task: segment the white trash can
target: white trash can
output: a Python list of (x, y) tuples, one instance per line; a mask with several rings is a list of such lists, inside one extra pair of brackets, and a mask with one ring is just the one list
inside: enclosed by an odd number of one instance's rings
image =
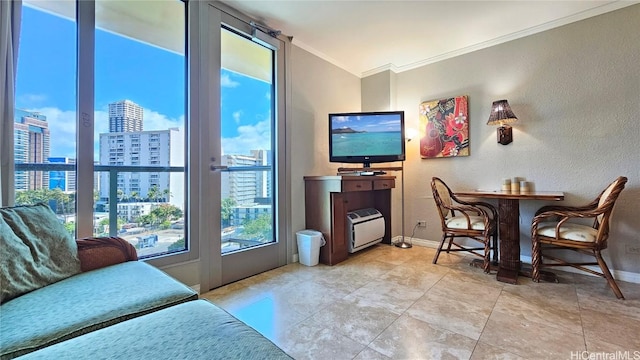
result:
[(307, 266), (314, 266), (318, 264), (319, 260), (320, 247), (325, 245), (326, 242), (321, 232), (313, 230), (301, 230), (296, 233), (297, 237), (297, 241), (299, 258), (300, 263)]

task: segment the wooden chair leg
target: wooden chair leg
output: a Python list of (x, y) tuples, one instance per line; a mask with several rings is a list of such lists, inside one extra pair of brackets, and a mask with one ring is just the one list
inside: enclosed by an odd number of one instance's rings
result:
[(446, 251), (448, 253), (450, 253), (451, 248), (454, 237), (452, 236), (449, 237), (449, 241)]
[(484, 255), (483, 268), (485, 273), (490, 273), (490, 251), (491, 253), (490, 246), (490, 241), (489, 237), (485, 237), (484, 245), (485, 245), (484, 251)]
[(531, 275), (532, 281), (536, 282), (540, 282), (540, 267), (542, 259), (541, 247), (540, 243), (534, 235), (532, 238), (532, 271)]
[(447, 234), (443, 234), (441, 241), (436, 251), (436, 253), (432, 262), (434, 264), (436, 264), (441, 251), (447, 238), (446, 235)]
[(618, 299), (625, 299), (615, 280), (610, 272), (606, 263), (602, 257), (599, 250), (594, 250), (594, 254), (601, 269), (610, 287), (613, 291)]

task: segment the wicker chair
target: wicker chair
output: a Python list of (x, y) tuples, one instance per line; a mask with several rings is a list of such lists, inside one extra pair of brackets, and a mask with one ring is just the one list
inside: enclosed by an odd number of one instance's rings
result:
[[(446, 252), (459, 251), (466, 251), (483, 258), (483, 267), (485, 274), (490, 272), (490, 252), (493, 248), (493, 263), (497, 264), (498, 255), (497, 238), (497, 211), (490, 203), (465, 201), (459, 199), (441, 179), (434, 177), (431, 182), (431, 186), (435, 202), (440, 216), (443, 234), (442, 239), (432, 262), (436, 264), (445, 243), (448, 239)], [(466, 247), (455, 241), (454, 238), (469, 238), (482, 243), (484, 247)], [(452, 244), (458, 248), (452, 249)], [(478, 253), (479, 249), (484, 253)]]
[[(570, 266), (605, 278), (618, 299), (624, 299), (623, 295), (610, 272), (606, 263), (601, 255), (601, 250), (606, 249), (609, 235), (609, 223), (615, 202), (627, 181), (627, 177), (618, 177), (595, 199), (589, 204), (577, 207), (563, 206), (545, 206), (538, 210), (532, 222), (532, 280), (536, 282), (540, 281), (540, 271), (542, 267), (561, 266)], [(590, 255), (595, 257), (596, 262), (571, 262), (552, 256), (547, 252), (543, 254), (543, 250), (570, 250)], [(593, 219), (593, 224), (589, 226), (569, 221), (582, 218)], [(602, 273), (585, 267), (585, 265), (599, 265)], [(544, 263), (543, 259), (555, 260), (555, 263)]]

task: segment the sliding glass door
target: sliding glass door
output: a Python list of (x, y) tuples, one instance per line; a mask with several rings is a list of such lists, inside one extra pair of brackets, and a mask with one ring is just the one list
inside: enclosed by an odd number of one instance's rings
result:
[(280, 216), (278, 204), (278, 179), (279, 131), (278, 124), (282, 123), (283, 113), (279, 107), (278, 84), (278, 59), (284, 57), (279, 48), (281, 41), (262, 33), (267, 41), (256, 42), (251, 33), (258, 30), (212, 6), (210, 11), (218, 26), (211, 34), (212, 57), (210, 64), (213, 72), (217, 68), (218, 77), (211, 85), (219, 95), (220, 110), (211, 116), (210, 122), (211, 136), (217, 138), (211, 149), (211, 180), (217, 190), (213, 195), (215, 204), (220, 210), (215, 216), (216, 229), (212, 232), (218, 235), (218, 223), (220, 238), (213, 238), (211, 252), (215, 252), (210, 271), (212, 288), (274, 268), (286, 262), (284, 241), (280, 241), (278, 221)]

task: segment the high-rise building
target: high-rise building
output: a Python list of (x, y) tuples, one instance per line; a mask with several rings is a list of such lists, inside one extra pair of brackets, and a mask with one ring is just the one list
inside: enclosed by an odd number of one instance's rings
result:
[[(232, 211), (229, 221), (229, 225), (240, 225), (246, 220), (250, 220), (258, 218), (261, 214), (270, 214), (272, 209), (272, 193), (271, 189), (273, 172), (256, 170), (257, 171), (234, 171), (221, 173), (221, 195), (222, 199), (230, 198), (235, 201), (235, 205)], [(251, 155), (223, 155), (221, 164), (230, 167), (246, 166), (250, 167), (271, 165), (271, 150), (251, 150)]]
[[(56, 170), (49, 172), (49, 184), (48, 189), (54, 189), (58, 188), (65, 192), (75, 192), (76, 188), (76, 171), (64, 171)], [(76, 159), (64, 157), (49, 157), (48, 162), (52, 164), (76, 164)]]
[(115, 102), (109, 104), (109, 132), (138, 132), (143, 131), (143, 108), (139, 105), (129, 100), (124, 100)]
[[(184, 136), (177, 127), (164, 130), (160, 130), (133, 132), (113, 132), (100, 134), (100, 164), (112, 166), (130, 166), (159, 167), (184, 166)], [(109, 201), (109, 191), (112, 185), (116, 187), (120, 196), (133, 203), (142, 201), (159, 202), (166, 202), (184, 210), (184, 172), (135, 172), (123, 171), (117, 173), (117, 178), (111, 179), (108, 172), (100, 172), (99, 191), (101, 201)], [(119, 216), (125, 216), (119, 212)], [(119, 200), (119, 205), (123, 204)]]
[[(50, 147), (50, 132), (47, 121), (45, 116), (41, 114), (18, 109), (15, 109), (14, 122), (14, 163), (46, 163), (49, 157)], [(15, 171), (15, 187), (16, 191), (35, 190), (48, 187), (49, 175), (47, 171)]]

